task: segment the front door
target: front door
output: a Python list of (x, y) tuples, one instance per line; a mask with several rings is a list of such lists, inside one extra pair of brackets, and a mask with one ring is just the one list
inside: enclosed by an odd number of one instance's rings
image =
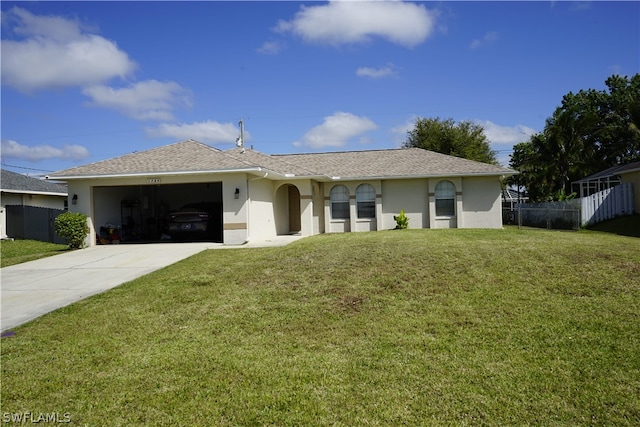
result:
[(290, 184), (288, 188), (289, 210), (289, 233), (297, 233), (301, 231), (301, 222), (300, 215), (301, 217), (300, 206), (300, 194), (298, 188)]

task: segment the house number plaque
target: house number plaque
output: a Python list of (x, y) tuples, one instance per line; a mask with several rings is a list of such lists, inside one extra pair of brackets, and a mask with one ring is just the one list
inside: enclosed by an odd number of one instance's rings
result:
[(161, 179), (159, 178), (149, 178), (148, 181), (149, 184), (159, 184), (161, 181)]

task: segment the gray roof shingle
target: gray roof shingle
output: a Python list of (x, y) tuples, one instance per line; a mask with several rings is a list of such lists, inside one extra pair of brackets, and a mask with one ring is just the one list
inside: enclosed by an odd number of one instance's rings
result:
[(273, 156), (309, 169), (315, 169), (317, 173), (331, 177), (350, 178), (373, 177), (413, 177), (465, 175), (490, 175), (513, 174), (513, 170), (493, 165), (447, 155), (418, 148), (404, 148), (400, 149), (302, 154), (278, 155)]
[(51, 193), (63, 196), (67, 195), (67, 188), (62, 185), (27, 176), (7, 170), (2, 169), (0, 179), (0, 187), (2, 191), (20, 192), (27, 193)]
[(354, 178), (393, 177), (397, 178), (410, 177), (514, 174), (513, 170), (493, 165), (473, 161), (416, 148), (342, 152), (272, 155), (268, 155), (249, 149), (237, 148), (223, 151), (192, 140), (189, 140), (57, 172), (49, 176), (53, 178), (67, 179), (76, 177), (133, 175), (137, 174), (205, 172), (240, 170), (271, 171), (282, 176), (293, 177), (324, 177), (328, 179), (339, 177), (343, 179)]

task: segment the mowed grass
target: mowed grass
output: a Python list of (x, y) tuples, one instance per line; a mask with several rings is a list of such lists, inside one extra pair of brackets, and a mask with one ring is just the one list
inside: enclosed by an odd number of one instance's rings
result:
[(0, 243), (0, 267), (4, 267), (55, 255), (68, 250), (68, 245), (57, 244), (32, 240), (2, 240)]
[(14, 337), (2, 339), (2, 413), (69, 413), (73, 424), (94, 426), (165, 425), (266, 426), (457, 425), (640, 425), (640, 239), (593, 232), (558, 232), (509, 230), (405, 230), (313, 236), (282, 248), (211, 250), (16, 328)]

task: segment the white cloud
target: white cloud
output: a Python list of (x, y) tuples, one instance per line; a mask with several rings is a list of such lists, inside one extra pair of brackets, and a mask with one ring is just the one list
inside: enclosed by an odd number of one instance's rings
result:
[(393, 64), (389, 64), (385, 66), (379, 68), (365, 67), (361, 67), (356, 70), (356, 75), (360, 77), (367, 77), (375, 79), (393, 76), (397, 74), (395, 66)]
[[(188, 124), (162, 124), (156, 128), (147, 128), (146, 131), (149, 136), (156, 137), (170, 137), (181, 140), (192, 139), (205, 143), (235, 143), (236, 138), (240, 135), (240, 130), (233, 123), (221, 123), (213, 121), (206, 121), (202, 122), (196, 122)], [(244, 135), (245, 142), (251, 140), (251, 135), (245, 130)]]
[(161, 121), (173, 120), (172, 110), (178, 105), (191, 106), (191, 92), (175, 82), (161, 82), (154, 80), (148, 80), (133, 84), (126, 88), (117, 89), (102, 85), (91, 86), (83, 89), (83, 93), (92, 99), (91, 105), (99, 106), (113, 109), (137, 120), (154, 120)]
[(399, 147), (407, 140), (408, 132), (414, 129), (416, 121), (418, 118), (418, 116), (414, 115), (408, 118), (405, 122), (397, 126), (393, 127), (389, 130), (392, 135), (393, 140)]
[(517, 143), (529, 140), (530, 136), (537, 132), (533, 129), (524, 125), (508, 126), (501, 126), (490, 121), (486, 120), (476, 120), (475, 122), (483, 127), (485, 135), (489, 141), (495, 144), (500, 144), (513, 145)]
[(400, 1), (383, 2), (369, 1), (364, 2), (352, 1), (331, 1), (327, 4), (316, 6), (302, 6), (291, 21), (279, 21), (276, 30), (282, 32), (290, 32), (310, 42), (325, 43), (336, 45), (365, 42), (370, 40), (372, 36), (377, 36), (406, 47), (413, 47), (425, 41), (434, 30), (436, 14), (429, 11), (422, 5)]
[(132, 73), (137, 66), (114, 42), (97, 35), (88, 33), (79, 23), (61, 17), (39, 16), (34, 15), (24, 9), (16, 7), (7, 12), (3, 12), (3, 25), (7, 22), (17, 22), (12, 29), (14, 33), (24, 37), (22, 40), (1, 40), (2, 58), (1, 70), (2, 83), (26, 92), (49, 88), (95, 84), (117, 77), (123, 78)]
[(258, 53), (269, 55), (273, 55), (277, 54), (281, 51), (282, 51), (284, 47), (283, 44), (277, 41), (265, 41), (257, 50)]
[(59, 148), (48, 145), (27, 146), (19, 143), (13, 140), (1, 140), (1, 150), (3, 158), (11, 158), (32, 161), (38, 161), (52, 159), (74, 160), (78, 161), (89, 157), (89, 152), (86, 147), (78, 145), (65, 145)]
[(330, 116), (325, 117), (322, 124), (314, 127), (304, 134), (301, 141), (294, 142), (294, 146), (300, 147), (304, 145), (315, 149), (319, 149), (327, 147), (342, 147), (346, 145), (349, 140), (354, 137), (377, 128), (376, 124), (366, 117), (360, 117), (350, 113), (342, 112), (337, 112)]
[(512, 150), (514, 145), (521, 142), (528, 141), (533, 134), (538, 133), (533, 129), (524, 125), (506, 126), (502, 126), (487, 120), (475, 120), (475, 123), (483, 127), (485, 135), (490, 142), (491, 148), (497, 152), (497, 158), (500, 164), (507, 166), (509, 163)]
[(485, 45), (492, 42), (496, 41), (498, 38), (498, 33), (496, 32), (488, 32), (480, 39), (475, 39), (471, 42), (470, 47), (472, 49), (476, 49)]

